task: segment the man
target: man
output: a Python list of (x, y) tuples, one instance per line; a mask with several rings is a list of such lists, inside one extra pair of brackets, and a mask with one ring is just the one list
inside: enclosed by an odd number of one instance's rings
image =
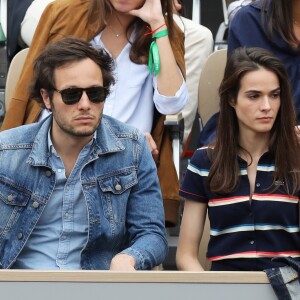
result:
[(73, 38), (67, 38), (46, 47), (35, 61), (34, 69), (35, 75), (31, 90), (31, 96), (53, 113), (43, 121), (9, 130), (0, 133), (0, 231), (0, 267), (5, 268), (57, 269), (100, 269), (121, 270), (150, 269), (162, 262), (167, 254), (167, 244), (165, 234), (163, 205), (154, 162), (144, 137), (138, 130), (128, 126), (110, 117), (102, 116), (104, 101), (114, 80), (112, 76), (112, 60), (104, 50), (96, 50), (86, 42)]

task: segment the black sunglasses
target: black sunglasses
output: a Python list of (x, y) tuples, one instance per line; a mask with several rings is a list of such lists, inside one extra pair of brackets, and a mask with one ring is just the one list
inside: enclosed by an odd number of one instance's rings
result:
[(95, 87), (83, 88), (69, 88), (61, 90), (54, 89), (54, 91), (60, 93), (63, 101), (66, 105), (71, 105), (75, 104), (80, 101), (84, 91), (85, 91), (89, 99), (92, 103), (100, 103), (105, 101), (107, 94), (108, 93), (106, 88), (101, 86), (93, 86)]

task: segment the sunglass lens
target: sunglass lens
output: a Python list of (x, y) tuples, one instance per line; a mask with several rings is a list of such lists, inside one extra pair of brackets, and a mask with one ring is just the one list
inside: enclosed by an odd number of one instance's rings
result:
[(69, 105), (77, 103), (80, 99), (83, 93), (83, 90), (79, 88), (72, 88), (64, 90), (61, 92), (63, 100), (65, 104), (69, 104)]
[(95, 103), (99, 103), (104, 101), (106, 96), (105, 89), (102, 87), (92, 87), (87, 89), (86, 88), (86, 92), (88, 97), (91, 102)]

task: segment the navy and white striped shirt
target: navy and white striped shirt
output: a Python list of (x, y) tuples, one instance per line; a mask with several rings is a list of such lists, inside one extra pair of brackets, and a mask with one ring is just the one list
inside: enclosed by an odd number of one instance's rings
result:
[(208, 212), (210, 220), (210, 240), (207, 254), (207, 258), (212, 261), (221, 261), (228, 260), (243, 261), (235, 259), (252, 259), (265, 262), (274, 257), (285, 256), (300, 257), (299, 213), (298, 214), (299, 197), (298, 193), (294, 195), (288, 195), (282, 185), (283, 183), (279, 181), (274, 182), (273, 176), (275, 168), (274, 159), (268, 152), (263, 155), (258, 162), (254, 193), (251, 202), (249, 201), (250, 185), (248, 178), (246, 161), (240, 159), (240, 181), (237, 190), (233, 193), (226, 195), (216, 195), (211, 193), (206, 184), (207, 177), (211, 166), (211, 162), (207, 155), (207, 148), (202, 148), (197, 150), (191, 160), (180, 192), (181, 196), (187, 199), (202, 202), (208, 204)]

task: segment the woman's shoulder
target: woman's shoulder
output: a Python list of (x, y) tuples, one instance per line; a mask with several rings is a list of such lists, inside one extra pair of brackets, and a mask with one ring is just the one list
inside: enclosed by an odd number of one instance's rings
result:
[(206, 168), (209, 169), (211, 165), (211, 158), (210, 153), (211, 155), (213, 151), (213, 147), (209, 146), (205, 146), (197, 149), (196, 150), (193, 155), (190, 162), (192, 164), (202, 168)]

